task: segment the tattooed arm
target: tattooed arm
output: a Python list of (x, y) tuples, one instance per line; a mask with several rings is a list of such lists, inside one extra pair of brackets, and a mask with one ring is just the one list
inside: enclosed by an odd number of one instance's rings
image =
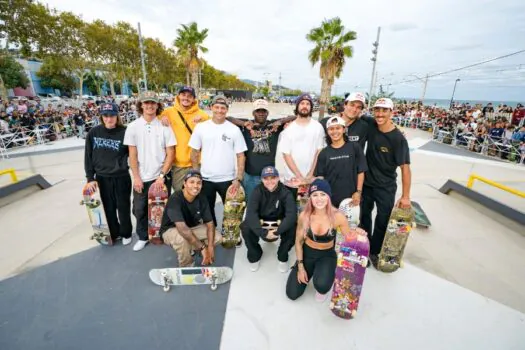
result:
[(200, 151), (192, 148), (191, 151), (190, 156), (192, 167), (193, 169), (201, 171), (200, 170)]

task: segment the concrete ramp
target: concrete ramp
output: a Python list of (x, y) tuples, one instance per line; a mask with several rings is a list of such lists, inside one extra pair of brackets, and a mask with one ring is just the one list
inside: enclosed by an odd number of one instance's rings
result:
[(438, 190), (446, 195), (453, 191), (497, 213), (522, 225), (525, 225), (525, 213), (524, 213), (505, 204), (495, 200), (483, 194), (469, 188), (452, 180), (449, 180)]
[(41, 174), (37, 174), (11, 184), (1, 187), (0, 188), (0, 207), (4, 206), (37, 191), (46, 189), (52, 186)]

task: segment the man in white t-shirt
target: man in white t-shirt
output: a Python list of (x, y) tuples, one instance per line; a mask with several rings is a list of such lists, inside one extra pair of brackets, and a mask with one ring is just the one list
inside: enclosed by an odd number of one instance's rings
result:
[(309, 184), (313, 181), (313, 175), (316, 165), (318, 155), (325, 144), (325, 134), (322, 125), (317, 121), (312, 119), (313, 101), (309, 94), (303, 94), (297, 98), (295, 114), (298, 118), (294, 121), (283, 131), (279, 145), (279, 149), (283, 154), (285, 165), (283, 177), (284, 183), (291, 191), (296, 199), (298, 185)]
[[(228, 187), (232, 184), (238, 187), (243, 180), (245, 164), (245, 152), (247, 148), (244, 138), (238, 127), (225, 119), (229, 106), (225, 96), (218, 95), (212, 100), (211, 107), (213, 116), (211, 120), (199, 123), (195, 128), (189, 142), (191, 149), (190, 155), (193, 168), (201, 171), (203, 182), (202, 192), (206, 197), (210, 206), (214, 225), (217, 226), (215, 211), (216, 192), (218, 192), (224, 204)], [(201, 165), (199, 167), (199, 156)]]
[(166, 183), (169, 196), (171, 180), (167, 179), (167, 175), (170, 170), (174, 157), (174, 147), (177, 143), (174, 135), (171, 129), (162, 125), (161, 121), (156, 117), (162, 113), (162, 105), (154, 92), (147, 91), (142, 94), (137, 105), (138, 113), (142, 116), (128, 125), (124, 139), (124, 144), (129, 146), (129, 161), (133, 177), (133, 213), (136, 218), (136, 232), (139, 239), (133, 247), (134, 252), (142, 250), (148, 242), (148, 193), (150, 186), (161, 186)]

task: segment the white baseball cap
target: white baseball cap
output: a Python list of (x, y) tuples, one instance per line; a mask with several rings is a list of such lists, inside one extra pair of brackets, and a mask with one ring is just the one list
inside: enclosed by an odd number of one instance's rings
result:
[(252, 111), (255, 111), (259, 109), (263, 109), (269, 112), (268, 103), (266, 100), (262, 99), (258, 99), (253, 103), (253, 107)]
[(344, 127), (346, 127), (346, 123), (345, 122), (341, 117), (337, 116), (333, 116), (328, 119), (326, 126), (327, 129), (332, 126), (336, 125), (340, 125)]
[(366, 99), (364, 94), (360, 92), (352, 92), (345, 100), (345, 102), (358, 101), (362, 102), (363, 106), (365, 105)]
[(393, 110), (394, 106), (393, 102), (391, 99), (387, 98), (379, 98), (375, 103), (373, 107), (374, 108), (385, 108)]

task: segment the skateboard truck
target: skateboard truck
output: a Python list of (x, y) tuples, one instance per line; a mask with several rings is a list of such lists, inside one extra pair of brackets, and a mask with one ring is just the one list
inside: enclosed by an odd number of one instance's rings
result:
[(170, 289), (170, 284), (173, 283), (171, 277), (164, 271), (160, 273), (162, 274), (161, 275), (163, 283), (163, 290), (164, 292), (168, 292)]
[(217, 289), (217, 285), (216, 280), (217, 282), (217, 277), (216, 272), (213, 272), (211, 276), (212, 283), (210, 287), (212, 291), (215, 291)]

